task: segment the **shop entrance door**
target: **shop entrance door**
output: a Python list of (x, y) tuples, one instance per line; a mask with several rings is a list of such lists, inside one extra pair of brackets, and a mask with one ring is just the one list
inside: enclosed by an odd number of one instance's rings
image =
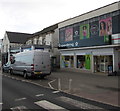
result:
[(112, 55), (108, 56), (94, 56), (94, 72), (107, 72), (108, 70), (108, 65), (113, 65), (113, 62)]

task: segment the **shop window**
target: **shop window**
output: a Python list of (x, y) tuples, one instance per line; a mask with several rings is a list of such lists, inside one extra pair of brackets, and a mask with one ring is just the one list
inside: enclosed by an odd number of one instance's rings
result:
[(78, 55), (77, 58), (77, 68), (84, 69), (88, 69), (88, 71), (91, 67), (91, 55)]
[(77, 58), (77, 68), (84, 69), (85, 69), (85, 55), (78, 55)]
[(66, 67), (70, 68), (74, 67), (74, 57), (72, 56), (62, 56), (62, 64), (61, 62), (62, 67), (65, 67), (68, 68)]

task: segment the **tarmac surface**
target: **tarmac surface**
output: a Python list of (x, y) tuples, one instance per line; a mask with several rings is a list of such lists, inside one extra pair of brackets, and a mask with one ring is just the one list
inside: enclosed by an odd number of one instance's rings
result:
[[(57, 70), (53, 72), (52, 73), (50, 76), (48, 76), (43, 79), (31, 79), (25, 80), (26, 81), (37, 84), (38, 85), (46, 87), (60, 91), (67, 92), (67, 93), (81, 97), (103, 103), (115, 106), (120, 106), (119, 100), (120, 96), (119, 97), (120, 91), (120, 85), (119, 80), (120, 82), (120, 76), (108, 76), (107, 74), (99, 73), (87, 73), (71, 71), (59, 70)], [(12, 76), (12, 78), (16, 78), (20, 79), (24, 81), (24, 77), (16, 75), (11, 75), (8, 73), (4, 73), (4, 75), (8, 76)]]

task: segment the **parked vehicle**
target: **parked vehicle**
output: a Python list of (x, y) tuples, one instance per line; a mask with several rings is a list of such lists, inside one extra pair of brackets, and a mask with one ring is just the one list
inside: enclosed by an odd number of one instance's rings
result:
[(50, 56), (49, 52), (42, 51), (38, 50), (35, 50), (31, 51), (21, 52), (14, 55), (13, 60), (11, 60), (10, 73), (11, 74), (15, 73), (16, 74), (20, 74), (24, 76), (24, 78), (30, 77), (33, 76), (39, 76), (43, 78), (46, 76), (51, 74)]
[(2, 71), (5, 72), (9, 72), (10, 64), (10, 62), (8, 62), (2, 66)]

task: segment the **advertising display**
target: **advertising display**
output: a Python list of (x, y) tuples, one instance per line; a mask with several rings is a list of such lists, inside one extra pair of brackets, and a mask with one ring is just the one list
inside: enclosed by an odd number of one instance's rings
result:
[(65, 31), (65, 41), (72, 41), (73, 39), (73, 28), (69, 27), (71, 28), (67, 28)]
[(80, 39), (85, 39), (89, 38), (89, 24), (83, 24), (85, 25), (81, 25), (80, 28)]
[(96, 22), (90, 23), (90, 36), (91, 38), (96, 37), (100, 36), (99, 35), (99, 22), (97, 20)]
[(74, 25), (73, 30), (73, 40), (79, 40), (80, 35), (79, 34), (79, 26), (80, 28), (79, 23), (78, 25)]
[(92, 20), (94, 21), (89, 20), (84, 22), (84, 21), (77, 23), (73, 24), (69, 26), (64, 27), (59, 30), (59, 47), (65, 48), (84, 47), (95, 46), (108, 45), (112, 44), (111, 39), (113, 34), (120, 33), (120, 32), (119, 32), (120, 28), (118, 28), (118, 23), (119, 25), (118, 20), (119, 22), (118, 18), (119, 16), (102, 16), (98, 17), (99, 18)]
[(113, 34), (112, 33), (112, 18), (110, 16), (109, 18), (103, 19), (99, 21), (99, 28), (100, 32), (99, 30), (99, 36), (104, 36)]

